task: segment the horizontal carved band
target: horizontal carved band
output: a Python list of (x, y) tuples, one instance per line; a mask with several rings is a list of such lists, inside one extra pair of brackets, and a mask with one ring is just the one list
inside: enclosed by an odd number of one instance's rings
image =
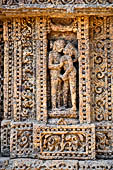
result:
[(60, 5), (64, 5), (69, 4), (67, 5), (72, 4), (112, 4), (112, 0), (67, 0), (69, 1), (65, 0), (2, 0), (2, 4), (5, 5), (16, 5), (20, 3), (29, 4), (49, 4)]
[(82, 170), (86, 169), (101, 170), (103, 169), (108, 170), (112, 170), (113, 168), (113, 161), (104, 160), (92, 161), (75, 161), (68, 160), (64, 161), (58, 160), (49, 160), (45, 161), (34, 159), (20, 159), (8, 160), (7, 158), (5, 159), (0, 159), (0, 166), (2, 170), (10, 170), (8, 169), (21, 170), (25, 169), (28, 170), (46, 170)]
[(22, 123), (18, 122), (19, 123), (13, 123), (9, 121), (3, 121), (2, 124), (2, 147), (1, 145), (3, 155), (9, 155), (9, 154), (11, 150), (11, 157), (15, 158), (16, 157), (30, 157), (44, 159), (61, 159), (65, 157), (65, 159), (92, 159), (95, 157), (95, 153), (97, 158), (103, 158), (107, 159), (109, 158), (113, 158), (113, 125), (109, 123), (110, 124), (102, 124), (100, 123), (95, 126), (93, 125), (60, 125), (56, 127), (51, 125), (52, 126), (45, 126), (39, 125), (35, 123), (26, 122)]

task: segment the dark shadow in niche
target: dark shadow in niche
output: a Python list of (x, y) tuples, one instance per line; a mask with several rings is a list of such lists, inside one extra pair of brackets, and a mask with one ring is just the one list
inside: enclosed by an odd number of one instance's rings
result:
[[(48, 113), (49, 117), (62, 118), (60, 117), (74, 118), (78, 118), (79, 102), (79, 64), (77, 59), (78, 57), (78, 45), (77, 36), (75, 33), (71, 32), (63, 32), (65, 33), (59, 32), (51, 32), (48, 36), (48, 54), (47, 77), (47, 101)], [(62, 78), (69, 67), (69, 65), (72, 65), (72, 69), (69, 71), (69, 75), (67, 78), (67, 80), (63, 80)], [(68, 51), (72, 51), (72, 56), (68, 55)], [(58, 68), (57, 67), (57, 65), (61, 65), (60, 69)], [(75, 104), (73, 101), (75, 95)], [(56, 68), (59, 70), (60, 71), (55, 71)], [(74, 56), (75, 52), (77, 54)], [(51, 67), (55, 67), (56, 66), (54, 69)], [(70, 77), (71, 74), (72, 80)], [(76, 74), (75, 78), (74, 74)], [(73, 83), (75, 80), (75, 84)], [(72, 62), (71, 63), (71, 64), (68, 63)]]

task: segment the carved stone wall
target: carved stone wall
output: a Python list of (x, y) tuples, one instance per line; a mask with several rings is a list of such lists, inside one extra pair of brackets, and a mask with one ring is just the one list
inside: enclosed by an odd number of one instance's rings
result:
[[(87, 169), (102, 170), (104, 169), (109, 170), (113, 170), (113, 78), (113, 24), (112, 1), (98, 0), (80, 0), (82, 1), (71, 0), (67, 1), (63, 0), (54, 1), (24, 0), (1, 0), (0, 44), (0, 110), (1, 132), (1, 149), (0, 168), (3, 170), (61, 170), (83, 170)], [(107, 9), (106, 15), (99, 15), (99, 9), (101, 13)], [(82, 6), (84, 10), (82, 14)]]

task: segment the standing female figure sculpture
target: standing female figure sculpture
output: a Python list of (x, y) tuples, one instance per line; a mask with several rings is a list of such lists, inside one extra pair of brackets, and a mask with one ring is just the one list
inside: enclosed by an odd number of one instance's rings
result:
[(56, 40), (53, 45), (53, 49), (49, 54), (49, 62), (48, 67), (50, 70), (51, 86), (51, 96), (52, 110), (54, 110), (58, 107), (60, 107), (60, 102), (61, 86), (61, 79), (59, 78), (60, 74), (60, 62), (61, 54), (60, 54), (63, 50), (65, 45), (65, 41), (63, 40)]
[(64, 74), (62, 75), (60, 75), (60, 77), (63, 81), (64, 82), (63, 91), (63, 96), (64, 106), (67, 107), (68, 99), (68, 92), (70, 87), (71, 97), (72, 107), (72, 111), (76, 111), (76, 69), (73, 64), (73, 62), (76, 62), (78, 58), (77, 55), (77, 51), (75, 47), (70, 43), (68, 43), (64, 49), (63, 51), (64, 55), (61, 57), (60, 62), (60, 68), (64, 67), (63, 68), (64, 70)]

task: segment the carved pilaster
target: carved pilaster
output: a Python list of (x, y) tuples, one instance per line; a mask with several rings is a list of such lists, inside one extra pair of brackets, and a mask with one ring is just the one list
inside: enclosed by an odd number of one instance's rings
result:
[(13, 94), (14, 90), (13, 86), (14, 80), (14, 71), (13, 67), (14, 61), (14, 50), (13, 33), (13, 26), (12, 19), (11, 19), (4, 21), (4, 119), (11, 119), (13, 116)]
[(0, 21), (0, 122), (3, 118), (3, 79), (4, 65), (4, 49), (3, 34), (3, 23), (4, 22)]
[(13, 31), (14, 37), (13, 39), (14, 43), (14, 94), (13, 98), (14, 102), (13, 104), (14, 118), (15, 121), (20, 120), (21, 106), (21, 89), (22, 73), (22, 54), (21, 50), (22, 52), (21, 40), (20, 38), (21, 34), (20, 29), (21, 29), (20, 25), (21, 27), (20, 23), (20, 19), (14, 18), (13, 21), (14, 33)]
[(29, 18), (25, 18), (21, 19), (21, 36), (22, 54), (22, 87), (21, 85), (22, 96), (21, 101), (22, 99), (21, 112), (21, 120), (34, 120), (36, 116), (36, 103), (35, 96), (36, 82), (35, 84), (36, 76), (36, 60), (35, 60), (37, 56), (36, 55), (36, 47), (34, 43), (35, 41), (35, 18), (33, 18), (27, 17)]
[(79, 43), (78, 47), (79, 49), (79, 95), (80, 99), (79, 100), (80, 104), (79, 106), (80, 122), (83, 123), (87, 122), (91, 122), (91, 115), (90, 100), (90, 90), (91, 92), (90, 85), (90, 65), (89, 48), (89, 17), (85, 16), (86, 17), (78, 17), (78, 37)]
[(37, 28), (37, 37), (38, 39), (36, 45), (37, 51), (36, 66), (37, 64), (36, 71), (36, 95), (37, 119), (39, 121), (45, 123), (47, 122), (47, 22), (46, 18), (40, 17), (41, 18), (37, 18), (36, 22)]
[(93, 121), (98, 121), (96, 122), (105, 121), (113, 121), (112, 114), (113, 109), (112, 102), (113, 98), (112, 97), (113, 94), (112, 89), (112, 82), (113, 80), (112, 75), (113, 71), (112, 66), (113, 61), (112, 46), (113, 42), (112, 37), (111, 24), (111, 17), (91, 17), (90, 20), (90, 29), (91, 27), (90, 34), (91, 40), (90, 44), (91, 68), (91, 76), (92, 102), (92, 109)]

